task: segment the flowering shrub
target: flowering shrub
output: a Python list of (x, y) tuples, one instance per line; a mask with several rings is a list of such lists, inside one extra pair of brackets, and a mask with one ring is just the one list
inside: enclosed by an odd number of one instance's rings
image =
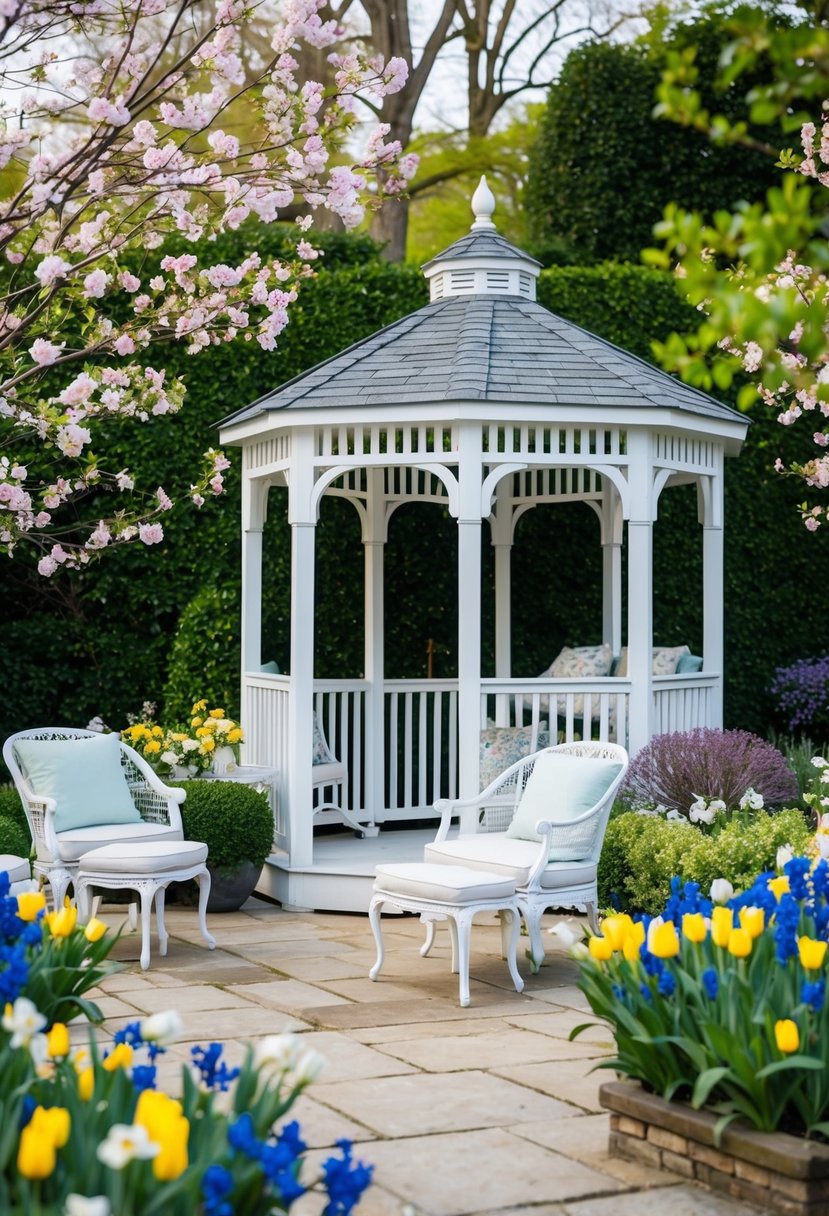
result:
[(814, 730), (823, 736), (829, 733), (829, 655), (800, 660), (787, 667), (778, 667), (769, 690), (777, 699), (777, 708), (783, 715), (790, 730)]
[(674, 879), (670, 897), (660, 916), (635, 920), (625, 914), (605, 918), (601, 933), (576, 949), (582, 956), (580, 985), (594, 1012), (613, 1026), (617, 1055), (602, 1065), (639, 1080), (665, 1098), (680, 1098), (722, 1113), (719, 1129), (739, 1115), (761, 1130), (784, 1129), (829, 1136), (829, 1009), (826, 1002), (826, 937), (829, 926), (829, 863), (798, 855), (787, 862), (783, 876), (764, 871), (742, 894), (734, 896), (728, 883), (718, 895), (727, 899), (716, 906), (701, 894), (699, 884)]
[(797, 782), (781, 751), (757, 736), (745, 731), (699, 728), (686, 732), (676, 732), (655, 736), (631, 761), (622, 795), (633, 804), (661, 806), (689, 816), (692, 805), (715, 800), (724, 804), (725, 808), (738, 808), (749, 792), (754, 800), (759, 794), (766, 806), (777, 806), (798, 796)]
[(237, 764), (239, 760), (239, 745), (244, 736), (242, 729), (219, 708), (207, 710), (207, 701), (201, 700), (193, 703), (189, 725), (180, 729), (166, 729), (149, 719), (134, 723), (121, 732), (121, 737), (134, 748), (163, 776), (173, 775), (174, 769), (182, 769), (191, 777), (212, 767), (217, 747), (231, 747)]
[(371, 1181), (372, 1168), (353, 1161), (350, 1142), (338, 1141), (339, 1152), (323, 1162), (318, 1180), (302, 1179), (304, 1144), (296, 1121), (276, 1126), (321, 1068), (322, 1058), (292, 1035), (270, 1036), (247, 1050), (242, 1068), (229, 1068), (217, 1043), (191, 1049), (191, 1064), (181, 1069), (181, 1097), (174, 1098), (157, 1088), (157, 1058), (182, 1030), (177, 1013), (159, 1013), (117, 1031), (110, 1049), (101, 1051), (93, 1036), (83, 1048), (73, 1043), (63, 1018), (95, 1007), (49, 994), (59, 968), (38, 967), (38, 961), (60, 950), (65, 991), (74, 995), (101, 979), (104, 926), (94, 920), (83, 933), (75, 927), (74, 908), (46, 915), (39, 895), (8, 896), (8, 875), (0, 872), (0, 922), (4, 938), (0, 991), (6, 1007), (0, 1025), (3, 1128), (0, 1137), (0, 1211), (6, 1216), (146, 1216), (153, 1211), (172, 1216), (265, 1216), (286, 1211), (309, 1189), (325, 1196), (323, 1216), (348, 1216)]

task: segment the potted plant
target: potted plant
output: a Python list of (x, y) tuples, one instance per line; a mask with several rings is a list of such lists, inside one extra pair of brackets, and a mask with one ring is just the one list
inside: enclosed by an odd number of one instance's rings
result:
[(177, 783), (188, 794), (181, 808), (185, 839), (204, 842), (208, 847), (208, 868), (211, 874), (211, 889), (208, 912), (236, 911), (253, 892), (265, 861), (273, 847), (273, 817), (266, 794), (258, 792), (246, 785), (222, 780), (190, 780)]
[(145, 703), (148, 713), (121, 732), (121, 737), (144, 757), (163, 779), (194, 777), (209, 770), (218, 774), (230, 771), (239, 764), (239, 746), (244, 738), (243, 731), (235, 721), (227, 716), (222, 708), (208, 709), (206, 699), (193, 703), (189, 722), (175, 728), (165, 728), (154, 722), (152, 715), (155, 708), (152, 703)]

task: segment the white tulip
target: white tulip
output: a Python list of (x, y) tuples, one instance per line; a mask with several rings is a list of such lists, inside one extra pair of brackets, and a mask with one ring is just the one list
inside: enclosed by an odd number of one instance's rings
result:
[(584, 934), (581, 926), (576, 926), (575, 922), (570, 919), (561, 921), (549, 929), (547, 932), (556, 937), (566, 949), (570, 949), (582, 941)]
[(271, 1066), (275, 1067), (279, 1072), (286, 1072), (295, 1067), (299, 1059), (301, 1048), (298, 1038), (294, 1034), (286, 1033), (284, 1034), (267, 1036), (256, 1044), (254, 1051), (254, 1064), (256, 1068)]
[(181, 1037), (183, 1030), (183, 1021), (176, 1010), (168, 1010), (151, 1015), (141, 1022), (141, 1035), (143, 1040), (165, 1046), (176, 1041)]
[(725, 904), (734, 896), (734, 889), (732, 885), (728, 880), (720, 878), (713, 881), (710, 890), (710, 897), (713, 902), (719, 904)]
[(47, 1020), (40, 1012), (31, 1000), (25, 997), (18, 997), (12, 1006), (7, 1004), (2, 1019), (2, 1028), (12, 1034), (10, 1045), (12, 1049), (29, 1044), (30, 1040), (47, 1025)]
[(87, 1197), (76, 1193), (69, 1193), (65, 1201), (64, 1216), (111, 1216), (111, 1208), (109, 1200), (106, 1196)]
[(322, 1054), (312, 1049), (306, 1049), (301, 1055), (295, 1067), (293, 1075), (293, 1084), (303, 1086), (310, 1084), (320, 1074), (327, 1062)]
[(653, 937), (657, 929), (665, 923), (663, 916), (658, 916), (652, 919), (648, 926), (647, 935), (647, 949), (651, 952)]
[(775, 865), (777, 870), (782, 870), (789, 861), (793, 859), (794, 853), (790, 844), (786, 844), (778, 847), (776, 854)]

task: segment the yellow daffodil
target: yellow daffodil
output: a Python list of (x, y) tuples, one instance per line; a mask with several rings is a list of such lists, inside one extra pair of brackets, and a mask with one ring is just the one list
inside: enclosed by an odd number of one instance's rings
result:
[(662, 959), (674, 957), (679, 953), (680, 944), (675, 925), (672, 921), (667, 921), (659, 926), (650, 934), (649, 947), (650, 953), (656, 957)]
[(707, 928), (704, 916), (700, 913), (685, 913), (682, 919), (682, 932), (684, 937), (694, 943), (699, 943), (705, 940), (707, 936)]
[(731, 909), (723, 906), (717, 906), (712, 910), (711, 925), (711, 933), (712, 939), (717, 946), (726, 947), (732, 930), (733, 922), (733, 913)]
[(822, 968), (827, 949), (827, 942), (814, 940), (802, 935), (798, 940), (798, 948), (801, 965), (808, 970), (817, 970)]
[(621, 915), (606, 917), (601, 924), (602, 935), (610, 941), (614, 951), (621, 950), (625, 939), (630, 932), (633, 924), (631, 917), (625, 913)]
[(84, 934), (87, 940), (93, 943), (99, 940), (107, 932), (108, 928), (107, 924), (96, 917), (92, 917), (84, 928)]
[(36, 920), (38, 915), (46, 906), (45, 895), (41, 892), (25, 892), (17, 895), (17, 916), (25, 922), (32, 922)]
[(799, 1031), (796, 1023), (790, 1019), (782, 1019), (775, 1022), (774, 1030), (776, 1045), (779, 1051), (785, 1054), (791, 1054), (797, 1051), (800, 1045)]
[(47, 1051), (49, 1056), (53, 1059), (62, 1058), (68, 1055), (70, 1051), (70, 1043), (68, 1031), (66, 1025), (62, 1023), (55, 1023), (47, 1034)]
[(45, 920), (53, 937), (69, 937), (75, 929), (77, 918), (77, 909), (72, 906), (64, 906), (61, 910), (45, 913)]
[(768, 886), (775, 896), (776, 900), (779, 901), (784, 893), (788, 892), (790, 888), (788, 876), (782, 875), (768, 880)]
[(758, 907), (751, 906), (740, 909), (739, 914), (739, 923), (741, 928), (749, 933), (752, 939), (758, 937), (763, 931), (765, 927), (765, 913), (763, 909)]
[(751, 933), (747, 929), (739, 927), (734, 927), (730, 933), (727, 946), (729, 953), (736, 958), (744, 958), (751, 954), (753, 941)]
[(611, 958), (613, 951), (612, 943), (606, 936), (591, 936), (588, 941), (588, 947), (591, 957), (598, 961), (606, 961)]
[(131, 1065), (133, 1056), (133, 1049), (129, 1044), (123, 1043), (118, 1043), (113, 1049), (104, 1059), (102, 1063), (103, 1068), (108, 1071), (113, 1072), (120, 1068), (126, 1068)]

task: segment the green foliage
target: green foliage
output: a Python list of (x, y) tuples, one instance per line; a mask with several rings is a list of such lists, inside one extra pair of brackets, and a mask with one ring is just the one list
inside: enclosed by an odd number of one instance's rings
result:
[[(773, 157), (735, 146), (718, 146), (697, 130), (677, 130), (653, 115), (657, 86), (670, 54), (694, 53), (700, 87), (712, 105), (715, 97), (714, 83), (719, 55), (730, 38), (720, 18), (710, 17), (674, 29), (651, 45), (591, 42), (570, 52), (557, 82), (552, 86), (537, 140), (531, 152), (526, 197), (533, 251), (547, 264), (563, 261), (593, 262), (608, 258), (638, 261), (641, 249), (650, 242), (652, 229), (669, 201), (710, 211), (760, 197), (773, 178)], [(732, 118), (746, 113), (742, 91), (732, 88), (716, 94), (717, 106)], [(755, 69), (756, 79), (766, 79), (762, 62)]]
[(247, 861), (261, 867), (273, 847), (273, 818), (266, 794), (240, 783), (217, 780), (195, 780), (171, 783), (185, 789), (187, 796), (181, 807), (185, 839), (199, 841), (208, 845), (208, 865), (219, 869), (234, 870)]
[(774, 815), (758, 812), (752, 818), (750, 827), (735, 819), (715, 835), (707, 835), (686, 821), (673, 821), (629, 812), (614, 818), (608, 825), (599, 867), (599, 901), (602, 906), (655, 914), (669, 898), (671, 880), (676, 874), (684, 881), (698, 882), (705, 893), (716, 878), (725, 878), (738, 890), (747, 889), (756, 874), (774, 868), (777, 848), (788, 843), (797, 854), (805, 848), (812, 834), (803, 814), (798, 809), (787, 809)]
[(3, 808), (0, 808), (0, 854), (10, 854), (25, 858), (29, 856), (32, 846), (31, 837), (27, 827), (22, 826), (17, 819), (3, 813)]
[[(29, 836), (29, 828), (22, 802), (15, 788), (0, 788), (0, 815), (18, 824)], [(5, 851), (0, 847), (0, 852)]]
[(239, 720), (240, 616), (241, 608), (239, 574), (219, 586), (207, 586), (199, 592), (181, 614), (170, 652), (168, 677), (162, 695), (165, 719), (174, 723), (188, 722), (195, 697), (204, 697), (210, 704), (224, 707), (227, 717)]

